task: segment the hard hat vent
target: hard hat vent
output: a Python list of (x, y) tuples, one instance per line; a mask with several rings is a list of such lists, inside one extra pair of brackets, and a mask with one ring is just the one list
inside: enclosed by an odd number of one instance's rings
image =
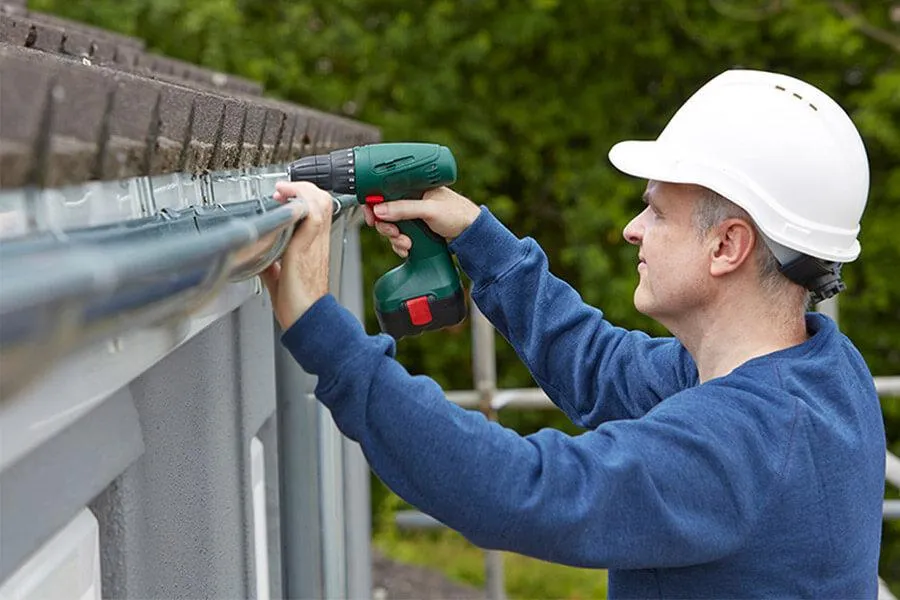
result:
[[(778, 85), (774, 85), (775, 89), (785, 92), (789, 91), (785, 87)], [(792, 96), (800, 100), (803, 100), (803, 97), (799, 94), (795, 92), (791, 92)], [(808, 102), (807, 105), (815, 111), (818, 111), (818, 109), (813, 103)]]

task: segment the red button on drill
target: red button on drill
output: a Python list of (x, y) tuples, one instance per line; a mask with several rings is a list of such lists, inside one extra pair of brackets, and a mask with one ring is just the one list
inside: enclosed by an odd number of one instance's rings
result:
[(427, 296), (420, 296), (406, 301), (411, 323), (416, 326), (426, 325), (432, 321), (432, 316)]
[[(365, 197), (365, 201), (366, 205), (372, 208), (377, 204), (384, 202), (384, 195), (369, 195)], [(376, 222), (380, 222), (382, 220), (376, 216), (374, 218)]]

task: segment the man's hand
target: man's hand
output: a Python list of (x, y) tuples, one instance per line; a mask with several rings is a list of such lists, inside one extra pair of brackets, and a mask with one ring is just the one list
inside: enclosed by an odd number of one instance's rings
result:
[(423, 220), (431, 230), (450, 241), (458, 236), (478, 218), (481, 209), (468, 199), (445, 187), (426, 191), (422, 200), (400, 200), (376, 204), (374, 210), (368, 206), (364, 207), (366, 223), (370, 226), (374, 226), (378, 232), (389, 238), (394, 251), (402, 257), (408, 256), (412, 243), (409, 237), (400, 233), (398, 227), (390, 222), (418, 219)]
[(299, 197), (307, 203), (308, 213), (305, 219), (297, 225), (291, 240), (279, 261), (272, 265), (260, 275), (270, 294), (275, 315), (283, 330), (286, 330), (318, 300), (328, 293), (330, 230), (333, 202), (330, 194), (307, 182), (277, 182), (274, 197), (275, 201), (284, 202), (293, 197)]

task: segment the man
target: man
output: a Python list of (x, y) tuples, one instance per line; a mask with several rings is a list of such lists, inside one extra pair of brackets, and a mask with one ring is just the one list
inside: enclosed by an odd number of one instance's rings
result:
[(313, 207), (278, 267), (265, 275), (285, 344), (303, 369), (319, 376), (316, 392), (344, 433), (360, 443), (374, 471), (399, 495), (483, 547), (509, 550), (568, 565), (608, 568), (612, 597), (876, 597), (884, 469), (884, 431), (872, 378), (858, 351), (825, 315), (805, 312), (808, 292), (817, 300), (841, 291), (840, 264), (855, 259), (860, 249), (856, 237), (868, 190), (868, 167), (862, 141), (847, 115), (826, 94), (796, 79), (771, 73), (731, 70), (710, 81), (684, 104), (656, 141), (618, 143), (609, 154), (613, 164), (625, 172), (649, 180), (644, 197), (648, 206), (625, 227), (624, 239), (638, 247), (636, 308), (667, 326), (675, 338), (657, 339), (611, 326), (567, 284), (549, 274), (545, 253), (532, 239), (517, 239), (484, 208), (447, 189), (432, 191), (424, 200), (380, 204), (367, 217), (403, 256), (411, 244), (390, 222), (419, 217), (447, 240), (473, 283), (473, 299), (518, 352), (549, 397), (587, 433), (573, 437), (550, 429), (524, 437), (449, 403), (433, 380), (410, 376), (392, 357), (395, 345), (386, 335), (367, 336), (359, 323), (327, 294), (328, 196), (309, 184), (278, 184), (279, 199), (302, 195)]

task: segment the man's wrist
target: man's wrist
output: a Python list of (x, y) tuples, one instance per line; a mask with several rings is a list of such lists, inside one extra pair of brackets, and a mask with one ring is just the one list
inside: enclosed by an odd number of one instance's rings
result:
[(466, 240), (470, 237), (470, 232), (478, 221), (483, 218), (484, 213), (489, 212), (486, 207), (473, 204), (474, 209), (471, 215), (467, 215), (468, 224), (453, 238), (448, 238), (447, 242), (450, 246), (451, 252), (455, 252), (455, 247), (466, 244)]
[(289, 306), (284, 310), (276, 310), (276, 316), (283, 330), (286, 331), (304, 316), (310, 309), (314, 305), (326, 295), (325, 292), (314, 297), (299, 299), (289, 303)]
[(448, 243), (457, 238), (468, 230), (481, 214), (481, 208), (469, 200), (464, 219), (465, 226), (452, 238), (448, 239)]

